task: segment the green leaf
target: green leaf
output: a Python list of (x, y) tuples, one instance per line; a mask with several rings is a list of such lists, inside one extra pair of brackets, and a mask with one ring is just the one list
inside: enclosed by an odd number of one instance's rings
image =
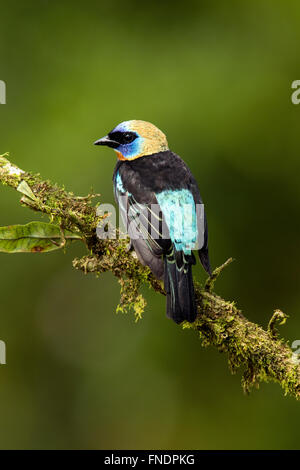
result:
[(27, 183), (26, 181), (22, 180), (20, 184), (18, 185), (17, 190), (28, 197), (33, 200), (36, 200), (36, 198), (31, 189)]
[(39, 252), (47, 252), (59, 249), (65, 246), (65, 241), (67, 242), (74, 239), (81, 239), (81, 235), (78, 233), (74, 233), (66, 230), (62, 232), (58, 226), (42, 222), (31, 222), (25, 225), (15, 225), (4, 227), (0, 227), (0, 252), (11, 253), (17, 253), (24, 252), (28, 253)]

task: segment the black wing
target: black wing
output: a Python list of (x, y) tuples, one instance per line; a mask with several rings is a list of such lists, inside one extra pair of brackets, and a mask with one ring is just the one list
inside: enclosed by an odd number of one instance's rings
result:
[(119, 207), (122, 219), (125, 229), (129, 236), (133, 247), (141, 263), (145, 265), (149, 266), (154, 275), (159, 279), (163, 279), (164, 271), (164, 265), (162, 255), (170, 244), (170, 240), (158, 240), (162, 235), (163, 218), (160, 212), (155, 210), (152, 204), (142, 204), (138, 202), (132, 194), (121, 190), (114, 179), (114, 195)]

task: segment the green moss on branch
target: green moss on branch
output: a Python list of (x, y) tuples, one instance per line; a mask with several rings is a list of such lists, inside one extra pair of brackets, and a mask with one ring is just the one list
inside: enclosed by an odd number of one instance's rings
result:
[[(127, 241), (123, 239), (109, 240), (99, 240), (96, 235), (96, 228), (99, 223), (103, 223), (104, 216), (97, 216), (96, 209), (92, 204), (93, 194), (83, 198), (41, 179), (40, 175), (23, 171), (9, 161), (7, 154), (0, 157), (0, 182), (23, 193), (21, 203), (25, 206), (48, 215), (51, 221), (66, 229), (80, 232), (89, 252), (87, 256), (73, 261), (73, 266), (83, 272), (100, 274), (109, 271), (117, 277), (121, 286), (121, 298), (117, 311), (133, 310), (136, 320), (140, 318), (145, 306), (145, 301), (139, 291), (142, 284), (146, 284), (160, 294), (164, 294), (163, 285), (152, 275), (149, 268), (141, 265), (134, 254), (127, 249)], [(262, 381), (274, 381), (280, 384), (286, 394), (290, 394), (298, 399), (300, 398), (300, 368), (288, 344), (278, 337), (276, 325), (281, 324), (286, 320), (286, 315), (277, 309), (269, 322), (267, 330), (247, 320), (236, 307), (233, 302), (228, 302), (213, 293), (214, 283), (222, 271), (232, 260), (230, 259), (214, 271), (213, 276), (208, 280), (203, 288), (196, 282), (195, 290), (199, 313), (194, 324), (184, 323), (182, 328), (195, 330), (200, 336), (203, 346), (212, 346), (227, 354), (230, 369), (233, 374), (239, 369), (243, 369), (242, 387), (247, 392)]]

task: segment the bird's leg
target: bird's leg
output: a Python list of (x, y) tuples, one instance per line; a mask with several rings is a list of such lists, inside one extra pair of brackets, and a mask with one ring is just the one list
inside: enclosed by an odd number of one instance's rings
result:
[(127, 253), (130, 253), (133, 258), (138, 259), (139, 259), (134, 249), (134, 247), (132, 241), (130, 240), (127, 245), (125, 249)]
[(126, 247), (126, 252), (129, 252), (133, 250), (134, 248), (131, 240), (130, 239)]

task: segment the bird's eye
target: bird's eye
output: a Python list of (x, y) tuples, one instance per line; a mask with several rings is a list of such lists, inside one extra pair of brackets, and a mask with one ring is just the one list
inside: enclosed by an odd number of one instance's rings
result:
[(133, 142), (136, 138), (137, 137), (134, 133), (128, 132), (127, 132), (123, 134), (123, 139), (124, 143), (128, 144), (129, 143)]

